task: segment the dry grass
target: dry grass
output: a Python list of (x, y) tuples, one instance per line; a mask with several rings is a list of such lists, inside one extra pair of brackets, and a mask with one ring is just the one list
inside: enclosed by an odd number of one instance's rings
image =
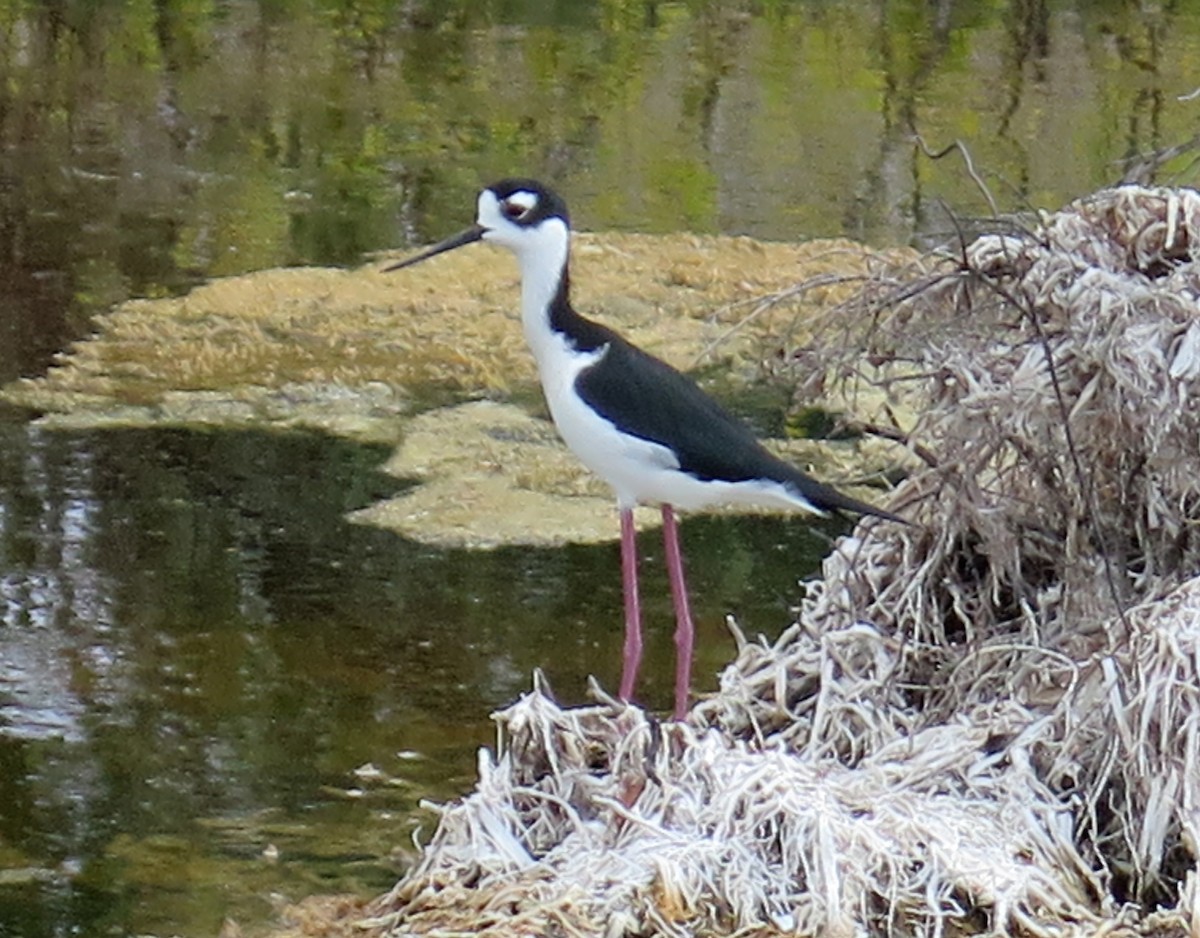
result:
[(783, 363), (812, 378), (808, 386), (873, 387), (881, 426), (893, 419), (881, 387), (920, 418), (894, 427), (926, 464), (902, 485), (891, 505), (917, 522), (910, 528), (866, 521), (829, 556), (796, 624), (773, 644), (743, 642), (716, 695), (696, 705), (685, 724), (662, 725), (640, 710), (612, 703), (563, 712), (538, 690), (501, 715), (498, 756), (482, 756), (477, 792), (447, 809), (416, 870), (374, 905), (364, 926), (386, 935), (516, 934), (933, 935), (986, 932), (1027, 935), (1200, 934), (1200, 537), (1200, 197), (1193, 191), (1126, 188), (1098, 193), (1044, 220), (1034, 231), (980, 237), (965, 249), (882, 275), (817, 326), (814, 343), (796, 344)]
[[(353, 272), (314, 268), (269, 270), (214, 281), (178, 298), (128, 301), (98, 320), (96, 334), (66, 351), (45, 377), (11, 383), (0, 391), (0, 399), (52, 413), (104, 415), (118, 408), (124, 422), (186, 422), (204, 411), (176, 399), (220, 394), (237, 403), (250, 402), (260, 423), (275, 422), (280, 401), (293, 389), (335, 388), (346, 398), (381, 384), (399, 399), (436, 392), (443, 396), (499, 395), (537, 380), (518, 320), (518, 271), (511, 259), (481, 245), (401, 273), (384, 273), (378, 263)], [(580, 308), (598, 316), (655, 353), (686, 369), (719, 349), (723, 361), (757, 354), (754, 331), (740, 329), (734, 342), (720, 340), (745, 305), (796, 280), (821, 276), (835, 264), (855, 270), (867, 262), (867, 252), (846, 242), (828, 241), (802, 245), (763, 243), (744, 238), (581, 233), (574, 239), (573, 266)], [(847, 289), (830, 285), (810, 293), (811, 308), (844, 299)], [(218, 421), (231, 417), (212, 401), (209, 410)], [(174, 396), (177, 404), (164, 416), (158, 409)], [(776, 324), (765, 314), (758, 336)], [(777, 315), (795, 315), (794, 305)]]

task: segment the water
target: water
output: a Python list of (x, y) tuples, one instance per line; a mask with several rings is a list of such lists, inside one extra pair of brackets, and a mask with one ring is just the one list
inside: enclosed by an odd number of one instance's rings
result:
[(209, 277), (286, 264), (352, 264), (372, 250), (435, 239), (463, 226), (478, 185), (514, 172), (550, 179), (568, 195), (578, 226), (595, 229), (726, 232), (789, 240), (844, 234), (890, 245), (955, 230), (947, 212), (970, 218), (991, 210), (959, 155), (933, 162), (913, 142), (918, 134), (933, 151), (961, 139), (1001, 211), (1050, 208), (1129, 175), (1194, 185), (1198, 177), (1195, 145), (1148, 173), (1148, 155), (1194, 138), (1200, 76), (1200, 10), (1193, 2), (1146, 5), (1058, 0), (1023, 3), (842, 0), (838, 2), (594, 0), (553, 4), (464, 0), (304, 0), (288, 4), (226, 0), (196, 5), (0, 2), (0, 309), (0, 380), (39, 371), (66, 341), (87, 331), (89, 319), (125, 297), (175, 292)]
[[(933, 150), (961, 139), (1001, 211), (1049, 208), (1128, 175), (1196, 185), (1195, 146), (1149, 171), (1150, 155), (1194, 136), (1200, 83), (1200, 13), (1194, 4), (838, 2), (412, 2), (0, 3), (0, 381), (40, 374), (109, 307), (129, 297), (170, 295), (210, 278), (285, 264), (360, 264), (372, 251), (432, 239), (463, 227), (478, 184), (514, 172), (549, 178), (566, 193), (581, 228), (741, 233), (779, 239), (848, 235), (880, 244), (924, 242), (991, 208), (958, 156), (933, 162), (913, 142), (918, 133)], [(5, 412), (0, 432), (0, 936), (214, 934), (228, 915), (248, 926), (271, 919), (270, 893), (377, 892), (392, 884), (416, 826), (431, 823), (417, 803), (470, 790), (476, 748), (492, 739), (487, 713), (527, 689), (533, 668), (543, 667), (564, 703), (583, 700), (587, 674), (616, 686), (621, 628), (617, 546), (439, 552), (345, 520), (345, 513), (397, 489), (377, 468), (386, 452), (316, 435), (174, 430), (50, 433)], [(823, 549), (822, 533), (786, 518), (693, 519), (683, 527), (700, 633), (699, 683), (708, 687), (733, 650), (722, 619), (733, 611), (749, 633), (779, 631)], [(672, 661), (669, 596), (656, 538), (645, 538), (646, 703), (668, 707)], [(354, 772), (371, 762), (384, 779)]]
[[(399, 484), (376, 471), (387, 452), (315, 435), (158, 430), (54, 434), (8, 423), (0, 450), (0, 590), (6, 602), (0, 628), (0, 857), (11, 881), (0, 878), (0, 935), (214, 932), (227, 914), (251, 922), (272, 914), (266, 895), (385, 890), (397, 873), (392, 851), (409, 843), (422, 797), (448, 798), (471, 787), (475, 750), (493, 737), (486, 715), (528, 688), (532, 669), (542, 666), (564, 701), (582, 701), (588, 673), (614, 687), (621, 636), (617, 547), (440, 552), (344, 519), (346, 512), (396, 490)], [(783, 519), (699, 519), (684, 526), (702, 635), (701, 684), (709, 687), (733, 645), (721, 626), (725, 612), (737, 611), (748, 626), (776, 630), (799, 595), (795, 571), (811, 566), (823, 547), (821, 536)], [(645, 538), (648, 702), (667, 706), (672, 664), (668, 591), (656, 538)], [(395, 781), (370, 784), (353, 773), (369, 762)]]

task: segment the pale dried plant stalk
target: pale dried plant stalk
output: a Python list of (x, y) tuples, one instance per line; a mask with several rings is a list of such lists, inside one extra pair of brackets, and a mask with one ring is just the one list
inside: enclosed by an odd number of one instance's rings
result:
[(538, 689), (501, 715), (498, 755), (482, 757), (477, 792), (446, 809), (417, 867), (376, 905), (373, 927), (390, 935), (765, 935), (1122, 934), (1196, 934), (1200, 923), (1200, 531), (1200, 194), (1125, 186), (1080, 201), (1025, 232), (1010, 228), (901, 272), (887, 270), (857, 299), (806, 331), (816, 342), (783, 357), (812, 379), (802, 391), (873, 384), (888, 392), (872, 421), (905, 431), (924, 464), (901, 485), (890, 505), (915, 521), (909, 528), (866, 520), (829, 555), (793, 626), (773, 643), (739, 640), (739, 656), (684, 724), (660, 724), (639, 709), (613, 703), (563, 711)]

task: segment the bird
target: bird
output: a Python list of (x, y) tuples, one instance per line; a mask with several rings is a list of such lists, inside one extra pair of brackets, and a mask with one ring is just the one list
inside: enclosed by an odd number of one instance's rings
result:
[(568, 205), (553, 189), (531, 178), (507, 178), (485, 187), (478, 193), (475, 224), (384, 270), (393, 272), (479, 241), (502, 246), (515, 255), (520, 268), (522, 328), (537, 367), (547, 405), (561, 438), (578, 459), (614, 491), (619, 515), (625, 630), (619, 700), (632, 702), (643, 649), (633, 508), (639, 504), (660, 506), (663, 525), (664, 551), (676, 621), (675, 641), (677, 654), (673, 717), (678, 722), (686, 717), (690, 693), (694, 629), (679, 542), (676, 510), (695, 511), (730, 503), (801, 510), (818, 515), (846, 512), (907, 524), (901, 516), (850, 497), (815, 479), (768, 451), (749, 428), (683, 373), (635, 345), (609, 327), (577, 312), (571, 302), (569, 269), (571, 229)]

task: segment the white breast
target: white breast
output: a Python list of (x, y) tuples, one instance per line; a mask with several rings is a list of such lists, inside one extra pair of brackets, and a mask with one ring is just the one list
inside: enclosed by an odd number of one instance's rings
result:
[(770, 481), (724, 482), (699, 480), (679, 470), (679, 461), (668, 447), (623, 433), (610, 421), (596, 413), (575, 393), (574, 384), (580, 373), (603, 358), (608, 346), (585, 354), (574, 350), (561, 334), (540, 343), (538, 359), (540, 377), (551, 414), (562, 439), (584, 465), (611, 486), (622, 509), (639, 504), (670, 504), (682, 510), (697, 510), (723, 504), (742, 504), (816, 511), (809, 503), (780, 483)]
[(584, 465), (613, 488), (621, 507), (632, 507), (635, 503), (655, 501), (647, 490), (650, 477), (677, 470), (678, 462), (669, 448), (620, 433), (613, 423), (597, 414), (575, 393), (574, 384), (580, 373), (600, 359), (607, 352), (607, 346), (588, 353), (576, 352), (561, 335), (555, 335), (551, 341), (543, 343), (538, 361), (543, 388), (552, 417), (563, 440)]

